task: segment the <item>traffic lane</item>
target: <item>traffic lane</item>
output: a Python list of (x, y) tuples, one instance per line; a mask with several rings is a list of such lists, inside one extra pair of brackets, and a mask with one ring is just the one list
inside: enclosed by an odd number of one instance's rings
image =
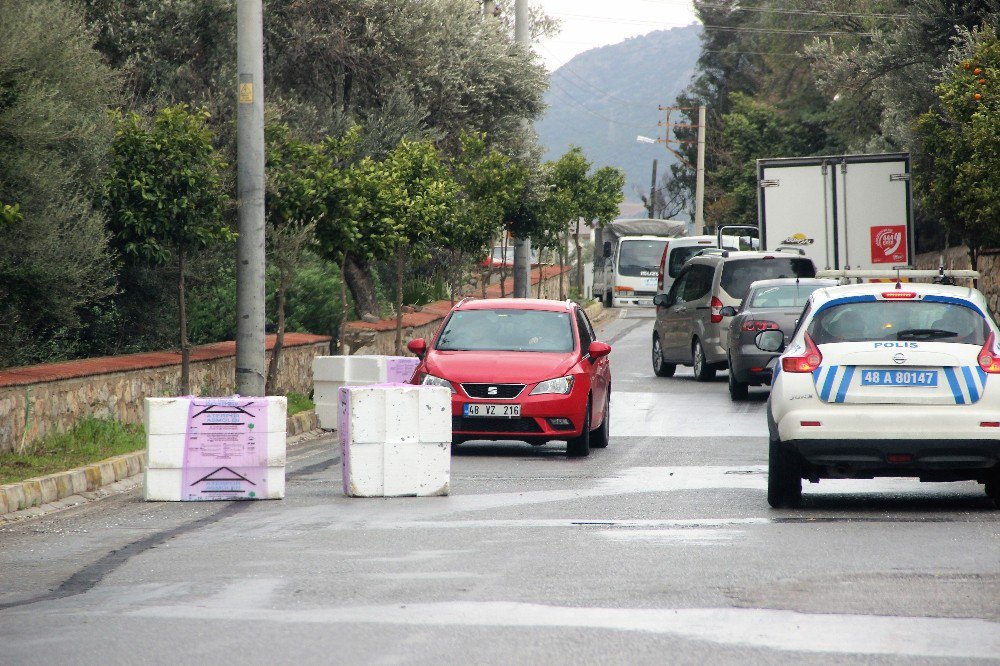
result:
[[(197, 531), (249, 508), (252, 502), (184, 502), (178, 503), (144, 502), (141, 483), (132, 490), (35, 518), (0, 524), (0, 609), (36, 600), (73, 596), (89, 590), (109, 572), (131, 558), (157, 547), (189, 531)], [(339, 456), (330, 437), (306, 442), (288, 451), (288, 474), (291, 479), (334, 468), (339, 474)]]

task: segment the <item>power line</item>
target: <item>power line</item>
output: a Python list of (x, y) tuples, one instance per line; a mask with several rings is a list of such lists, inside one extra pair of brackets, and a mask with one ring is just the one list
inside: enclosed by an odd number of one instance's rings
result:
[[(727, 26), (706, 24), (702, 23), (702, 28), (708, 30), (715, 30), (729, 32), (769, 33), (784, 34), (811, 34), (865, 36), (874, 36), (872, 32), (858, 32), (839, 30), (823, 30), (780, 28), (761, 28), (742, 26)], [(663, 23), (656, 23), (644, 20), (626, 19), (611, 19), (607, 17), (576, 14), (553, 14), (553, 16), (565, 18), (574, 18), (605, 23), (613, 23), (627, 25), (634, 25), (651, 26), (663, 28), (669, 28), (684, 27), (689, 24), (682, 25)]]
[[(840, 17), (904, 19), (910, 15), (900, 14), (818, 10), (800, 9), (794, 9), (771, 7), (735, 6), (717, 3), (703, 2), (696, 6), (714, 9), (727, 9), (733, 12), (749, 12), (769, 14), (792, 15), (827, 17)], [(639, 0), (644, 3), (661, 5), (666, 4), (685, 5), (690, 6), (690, 2), (671, 2), (671, 0)]]

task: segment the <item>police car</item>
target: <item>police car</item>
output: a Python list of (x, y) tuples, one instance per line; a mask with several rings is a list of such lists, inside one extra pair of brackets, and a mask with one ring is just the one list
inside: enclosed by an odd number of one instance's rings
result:
[[(986, 493), (1000, 506), (1000, 359), (998, 326), (990, 316), (984, 295), (975, 289), (945, 284), (898, 282), (851, 284), (821, 288), (812, 294), (787, 348), (782, 347), (782, 331), (764, 331), (757, 336), (757, 345), (764, 351), (781, 352), (775, 364), (767, 415), (770, 432), (768, 498), (771, 507), (797, 506), (801, 498), (802, 478), (816, 483), (822, 478), (918, 477), (921, 481), (975, 480), (985, 484)], [(821, 271), (823, 277), (845, 276), (841, 270), (834, 275)], [(926, 271), (908, 271), (913, 276), (925, 277)]]

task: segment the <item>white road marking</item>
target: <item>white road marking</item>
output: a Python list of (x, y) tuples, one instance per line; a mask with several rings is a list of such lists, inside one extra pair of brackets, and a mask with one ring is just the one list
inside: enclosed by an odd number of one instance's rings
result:
[(743, 535), (744, 531), (725, 529), (706, 529), (694, 528), (692, 529), (665, 529), (623, 530), (613, 529), (600, 532), (601, 536), (611, 541), (625, 543), (643, 543), (661, 545), (681, 544), (686, 545), (714, 545), (721, 542), (733, 540)]
[[(612, 389), (612, 408), (611, 433), (613, 437), (768, 437), (766, 417), (762, 409), (756, 408), (749, 411), (736, 411), (727, 393), (709, 395), (698, 393), (673, 393), (668, 395), (648, 392), (625, 392)], [(746, 410), (746, 405), (740, 404), (739, 409)]]
[(882, 654), (927, 657), (995, 659), (1000, 652), (1000, 624), (986, 620), (961, 618), (904, 617), (840, 614), (813, 614), (782, 610), (733, 608), (622, 608), (570, 607), (501, 601), (473, 602), (452, 602), (287, 609), (231, 603), (209, 598), (190, 604), (152, 606), (125, 613), (129, 616), (226, 622), (255, 621), (272, 623), (344, 625), (357, 624), (401, 625), (427, 627), (440, 626), (598, 629), (663, 634), (718, 644), (751, 646), (775, 650), (841, 654)]

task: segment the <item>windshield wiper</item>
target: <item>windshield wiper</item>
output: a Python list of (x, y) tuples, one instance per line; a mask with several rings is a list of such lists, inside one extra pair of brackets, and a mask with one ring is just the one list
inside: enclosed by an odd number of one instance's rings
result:
[(957, 332), (933, 328), (915, 328), (911, 329), (907, 329), (897, 332), (897, 340), (911, 339), (918, 340), (924, 340), (953, 337), (959, 336)]

